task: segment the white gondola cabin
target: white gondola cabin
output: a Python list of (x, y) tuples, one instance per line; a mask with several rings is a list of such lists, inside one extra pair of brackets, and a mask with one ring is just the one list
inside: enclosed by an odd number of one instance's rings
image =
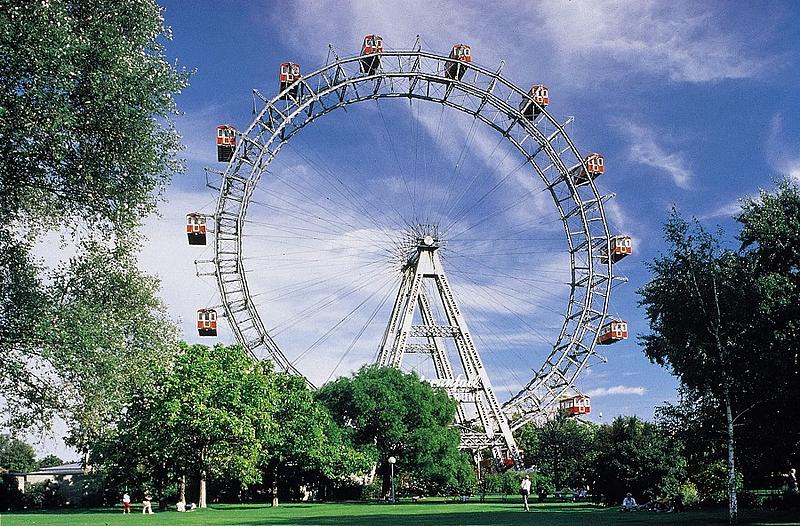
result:
[(457, 62), (449, 62), (445, 72), (446, 77), (452, 79), (461, 80), (467, 68), (466, 64), (472, 63), (471, 47), (465, 44), (455, 44), (450, 53), (449, 58)]
[(299, 91), (299, 84), (298, 82), (301, 78), (300, 68), (299, 64), (288, 62), (286, 63), (281, 63), (279, 76), (281, 97), (284, 101), (290, 98), (297, 98)]
[(549, 103), (549, 89), (543, 85), (533, 85), (528, 92), (528, 97), (524, 97), (520, 104), (519, 108), (525, 118), (532, 120), (536, 118)]
[(219, 125), (217, 128), (217, 134), (216, 138), (218, 162), (229, 162), (233, 155), (236, 145), (236, 129), (229, 125)]
[[(628, 255), (632, 255), (632, 241), (631, 236), (623, 235), (618, 235), (610, 238), (610, 248), (611, 262), (615, 263)], [(608, 263), (608, 255), (604, 247), (601, 259), (602, 263)]]
[(380, 66), (380, 53), (384, 52), (383, 45), (383, 41), (381, 35), (366, 35), (364, 38), (361, 53), (360, 66), (361, 72), (370, 75), (375, 73)]
[(197, 312), (197, 325), (199, 336), (206, 336), (217, 337), (217, 312), (213, 309), (199, 309)]
[(612, 344), (624, 340), (628, 338), (628, 324), (623, 320), (612, 319), (600, 329), (597, 340), (598, 344), (605, 345)]
[(569, 173), (575, 186), (585, 185), (604, 173), (604, 159), (602, 155), (598, 153), (591, 153), (585, 158), (583, 162), (578, 164), (571, 168)]
[(571, 416), (575, 416), (589, 414), (591, 411), (591, 400), (589, 396), (579, 395), (560, 400), (559, 405), (559, 409), (564, 412), (565, 412)]
[(207, 228), (206, 223), (207, 219), (205, 215), (197, 213), (189, 213), (186, 217), (186, 229), (189, 245), (206, 245), (206, 236)]

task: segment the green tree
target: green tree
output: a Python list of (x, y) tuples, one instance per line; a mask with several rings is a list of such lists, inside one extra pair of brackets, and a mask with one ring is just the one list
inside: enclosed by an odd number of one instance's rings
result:
[(388, 458), (394, 456), (397, 460), (395, 472), (406, 476), (414, 490), (431, 494), (469, 489), (474, 485), (474, 475), (468, 457), (458, 450), (460, 436), (453, 426), (456, 404), (444, 391), (432, 388), (413, 374), (406, 374), (394, 368), (364, 367), (351, 377), (343, 377), (322, 387), (316, 396), (329, 410), (339, 425), (351, 431), (353, 442), (363, 450), (374, 450), (374, 456), (379, 459), (379, 472), (384, 478), (384, 490), (388, 489), (389, 479)]
[[(162, 9), (152, 0), (73, 1), (67, 0), (21, 2), (0, 0), (0, 201), (0, 355), (0, 385), (8, 402), (12, 426), (48, 425), (54, 412), (75, 423), (74, 442), (84, 448), (117, 410), (131, 383), (124, 374), (164, 360), (165, 341), (173, 337), (165, 313), (155, 298), (156, 282), (138, 271), (133, 255), (139, 245), (138, 226), (143, 216), (154, 211), (161, 190), (179, 168), (179, 137), (170, 120), (176, 109), (172, 96), (186, 85), (188, 76), (167, 62), (161, 41), (170, 35), (163, 24)], [(45, 246), (64, 262), (54, 267), (33, 254)], [(132, 316), (132, 301), (139, 301), (141, 316)], [(115, 341), (111, 345), (103, 334), (107, 327)]]
[(267, 471), (272, 483), (272, 506), (278, 506), (278, 483), (280, 474), (314, 472), (329, 480), (337, 480), (351, 475), (362, 474), (370, 469), (376, 460), (370, 451), (363, 452), (355, 449), (345, 431), (337, 425), (326, 408), (315, 400), (304, 379), (293, 375), (282, 374), (274, 376), (277, 386), (273, 418), (279, 431), (264, 435), (262, 439)]
[(11, 471), (26, 472), (31, 471), (36, 468), (35, 453), (33, 448), (28, 444), (18, 439), (6, 434), (0, 434), (0, 470), (5, 471)]
[(65, 463), (61, 458), (56, 455), (52, 454), (48, 454), (36, 462), (38, 469), (62, 465)]
[(239, 347), (184, 345), (174, 366), (153, 383), (152, 388), (136, 397), (126, 408), (115, 435), (110, 435), (97, 450), (97, 459), (112, 476), (116, 475), (132, 485), (159, 491), (171, 480), (185, 481), (186, 475), (195, 475), (199, 482), (198, 506), (207, 506), (207, 482), (209, 477), (235, 479), (246, 485), (261, 482), (260, 462), (264, 455), (263, 437), (280, 432), (273, 417), (278, 396), (274, 374), (265, 374), (262, 363), (255, 362)]
[(682, 456), (680, 444), (669, 435), (666, 430), (656, 425), (633, 417), (618, 417), (610, 424), (603, 425), (598, 427), (593, 445), (595, 452), (592, 464), (592, 491), (606, 496), (608, 503), (620, 503), (626, 492), (631, 492), (638, 498), (665, 496), (674, 496), (685, 479), (685, 461)]
[(541, 425), (527, 424), (517, 431), (517, 443), (524, 450), (525, 464), (529, 466), (535, 466), (539, 472), (548, 476), (558, 490), (568, 486), (574, 488), (588, 483), (595, 429), (593, 424), (583, 423), (562, 413)]
[(760, 317), (754, 338), (755, 344), (754, 355), (747, 363), (747, 370), (760, 370), (759, 376), (743, 394), (749, 395), (742, 405), (754, 409), (743, 413), (737, 422), (738, 432), (737, 446), (746, 460), (743, 470), (750, 473), (750, 479), (759, 476), (763, 480), (770, 473), (786, 473), (787, 468), (800, 464), (800, 406), (789, 401), (800, 399), (800, 187), (791, 180), (779, 181), (774, 192), (762, 191), (758, 197), (744, 200), (741, 213), (736, 218), (742, 227), (739, 236), (744, 257), (750, 260), (755, 275), (748, 278), (757, 285), (759, 293), (758, 302)]
[(763, 324), (762, 315), (758, 310), (760, 291), (753, 279), (752, 262), (721, 246), (720, 242), (697, 222), (689, 223), (674, 212), (665, 226), (665, 236), (669, 246), (668, 252), (647, 265), (654, 277), (639, 292), (642, 298), (640, 304), (645, 306), (651, 333), (640, 338), (645, 353), (651, 360), (670, 369), (687, 389), (698, 397), (715, 401), (720, 413), (724, 415), (729, 479), (729, 514), (731, 522), (736, 520), (737, 511), (734, 426), (737, 416), (749, 409), (738, 402), (747, 397), (745, 393), (763, 379), (759, 375), (769, 369), (753, 364), (766, 358), (758, 349), (757, 329)]

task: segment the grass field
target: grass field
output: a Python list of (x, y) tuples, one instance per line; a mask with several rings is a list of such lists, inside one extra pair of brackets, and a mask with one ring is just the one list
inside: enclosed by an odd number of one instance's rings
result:
[[(170, 525), (235, 526), (277, 525), (320, 526), (348, 525), (371, 526), (382, 524), (404, 526), (492, 525), (507, 526), (523, 525), (550, 526), (585, 525), (597, 526), (626, 525), (675, 525), (728, 524), (724, 510), (705, 510), (674, 514), (645, 512), (621, 513), (614, 509), (601, 509), (588, 504), (536, 504), (530, 513), (523, 512), (517, 503), (422, 503), (380, 504), (288, 504), (275, 508), (264, 505), (214, 505), (207, 509), (189, 513), (167, 511), (145, 516), (135, 512), (127, 516), (122, 514), (120, 509), (74, 510), (44, 513), (40, 512), (8, 513), (0, 515), (0, 526), (96, 526)], [(743, 510), (740, 514), (740, 525), (780, 526), (800, 524), (800, 511), (759, 511)]]

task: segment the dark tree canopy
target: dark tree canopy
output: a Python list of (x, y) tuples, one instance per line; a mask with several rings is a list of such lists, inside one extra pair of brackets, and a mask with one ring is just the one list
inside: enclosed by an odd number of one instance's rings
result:
[(618, 417), (611, 424), (598, 427), (594, 446), (596, 456), (592, 465), (591, 486), (594, 492), (599, 492), (606, 496), (610, 504), (619, 504), (627, 492), (633, 493), (642, 503), (652, 498), (678, 494), (678, 488), (685, 479), (685, 461), (681, 453), (680, 444), (671, 438), (669, 434), (654, 424), (640, 420), (636, 417)]
[(526, 467), (535, 466), (538, 471), (547, 475), (556, 489), (573, 488), (588, 484), (591, 465), (594, 439), (597, 431), (595, 425), (582, 423), (562, 413), (541, 425), (527, 424), (516, 433), (518, 447), (523, 448)]

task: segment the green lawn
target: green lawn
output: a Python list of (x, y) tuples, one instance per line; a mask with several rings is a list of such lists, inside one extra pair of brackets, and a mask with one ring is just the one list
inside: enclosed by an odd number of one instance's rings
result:
[[(433, 526), (466, 525), (472, 526), (485, 525), (511, 526), (516, 525), (556, 526), (567, 525), (673, 525), (728, 524), (723, 510), (692, 511), (680, 514), (643, 512), (621, 513), (614, 509), (601, 509), (588, 504), (535, 504), (530, 514), (523, 512), (518, 504), (510, 502), (504, 503), (431, 503), (371, 504), (288, 504), (275, 508), (264, 505), (215, 505), (207, 509), (189, 513), (163, 512), (147, 517), (137, 512), (125, 517), (119, 509), (77, 510), (46, 513), (9, 513), (0, 515), (0, 526), (93, 526), (172, 525), (239, 525), (243, 526), (272, 525), (324, 526), (335, 525), (428, 525)], [(800, 511), (771, 512), (743, 510), (740, 515), (740, 524), (779, 526), (800, 524)]]

